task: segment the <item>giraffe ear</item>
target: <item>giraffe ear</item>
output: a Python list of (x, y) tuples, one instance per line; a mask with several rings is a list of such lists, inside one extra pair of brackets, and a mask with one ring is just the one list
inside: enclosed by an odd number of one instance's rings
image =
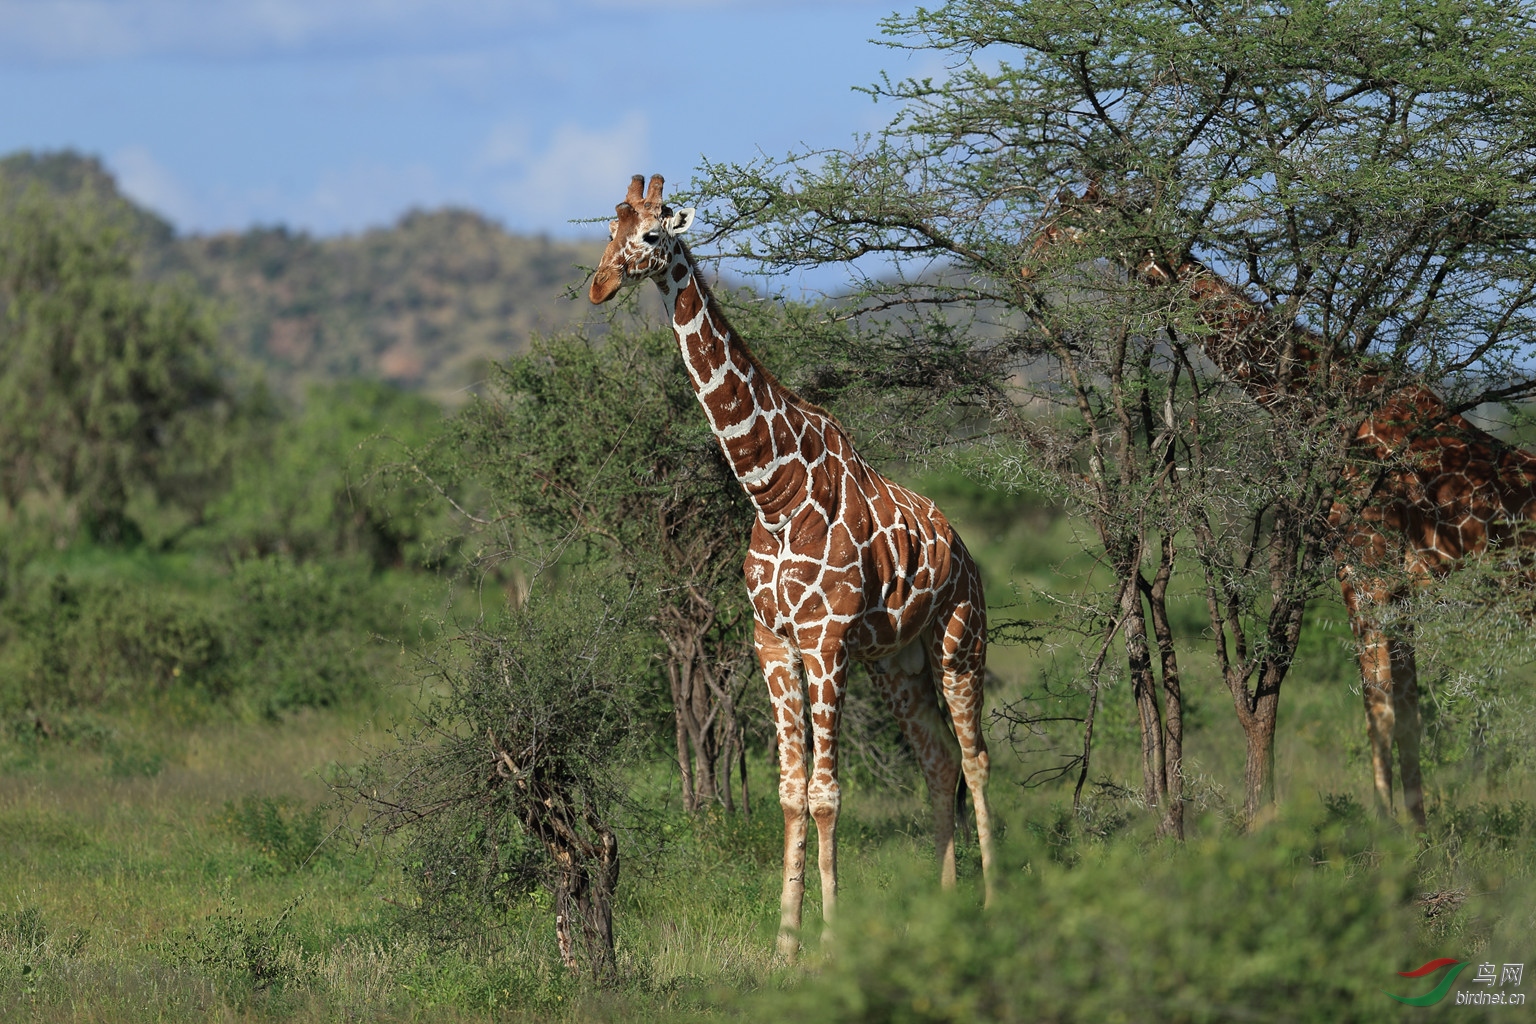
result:
[(675, 235), (687, 232), (694, 221), (696, 211), (692, 207), (675, 210), (669, 222), (670, 231)]

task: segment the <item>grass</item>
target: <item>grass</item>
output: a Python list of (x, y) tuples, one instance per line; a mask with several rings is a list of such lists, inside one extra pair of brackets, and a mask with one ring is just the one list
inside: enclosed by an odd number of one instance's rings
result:
[[(957, 892), (938, 891), (924, 801), (853, 773), (845, 788), (840, 843), (843, 918), (834, 947), (822, 948), (816, 877), (807, 884), (805, 954), (793, 968), (773, 956), (782, 835), (766, 753), (753, 752), (753, 817), (682, 814), (671, 768), (660, 758), (632, 778), (632, 795), (655, 827), (626, 835), (616, 918), (620, 981), (604, 990), (567, 976), (556, 954), (549, 893), (531, 890), (477, 941), (443, 947), (404, 926), (400, 866), (389, 849), (353, 846), (324, 778), (383, 742), (402, 701), (388, 693), (274, 715), (180, 712), (164, 703), (74, 716), (69, 738), (17, 727), (0, 739), (0, 1020), (101, 1021), (1078, 1020), (1395, 1019), (1407, 1011), (1381, 992), (1420, 993), (1431, 986), (1395, 975), (1439, 956), (1510, 964), (1528, 959), (1536, 916), (1536, 788), (1525, 774), (1451, 761), (1429, 767), (1432, 831), (1421, 838), (1374, 819), (1352, 657), (1340, 609), (1319, 604), (1282, 700), (1277, 767), (1281, 806), (1248, 835), (1236, 827), (1242, 736), (1197, 641), (1197, 616), (1185, 614), (1190, 841), (1181, 847), (1156, 840), (1132, 790), (1139, 774), (1135, 721), (1123, 680), (1106, 691), (1086, 813), (1073, 816), (1068, 786), (1023, 786), (1069, 731), (1015, 751), (995, 735), (992, 803), (1001, 824), (999, 906), (982, 915), (975, 849), (963, 847)], [(1009, 617), (1042, 618), (1048, 607), (1038, 591), (1070, 592), (1091, 569), (1060, 518), (992, 514), (961, 504), (955, 517), (983, 564), (994, 596), (1020, 581)], [(996, 647), (994, 707), (1073, 667), (1074, 650)], [(1504, 1008), (1457, 1006), (1454, 1019), (1496, 1018)], [(113, 579), (111, 567), (85, 560), (68, 571)], [(151, 564), (128, 567), (139, 580), (163, 570)]]
[[(1223, 1019), (1272, 983), (1318, 1010), (1346, 1008), (1338, 1019), (1375, 1019), (1396, 1008), (1370, 1002), (1395, 974), (1438, 956), (1520, 962), (1535, 920), (1531, 856), (1536, 827), (1529, 801), (1488, 799), (1440, 809), (1435, 831), (1421, 842), (1373, 822), (1356, 797), (1334, 791), (1354, 774), (1327, 763), (1288, 781), (1298, 795), (1253, 836), (1233, 834), (1217, 805), (1196, 820), (1185, 849), (1158, 843), (1125, 797), (1099, 795), (1085, 820), (1073, 818), (1061, 792), (1021, 789), (1021, 769), (1002, 753), (993, 798), (1003, 824), (1003, 905), (980, 916), (974, 850), (965, 849), (958, 893), (937, 891), (923, 805), (911, 794), (851, 787), (841, 838), (846, 920), (837, 952), (821, 949), (815, 879), (806, 897), (807, 948), (801, 967), (787, 968), (772, 957), (781, 822), (765, 791), (766, 764), (753, 764), (759, 812), (747, 821), (718, 814), (695, 821), (665, 809), (657, 841), (628, 849), (618, 917), (621, 983), (603, 992), (564, 975), (555, 953), (547, 895), (534, 892), (483, 942), (445, 949), (401, 928), (389, 900), (399, 895), (390, 858), (333, 837), (312, 857), (294, 845), (318, 807), (334, 822), (322, 778), (329, 766), (384, 738), (383, 719), (354, 709), (307, 712), (282, 722), (185, 726), (165, 746), (175, 752), (155, 776), (114, 776), (108, 754), (75, 752), (41, 758), (0, 778), (0, 1018), (37, 1021), (766, 1019), (786, 1012), (811, 1020), (1113, 1019), (1151, 984), (1168, 1011), (1157, 1019)], [(662, 809), (671, 778), (659, 764), (635, 782)], [(1432, 916), (1415, 902), (1425, 890), (1461, 892), (1460, 905)], [(1025, 969), (1032, 955), (1054, 963), (1049, 984)], [(1223, 986), (1223, 965), (1239, 964), (1247, 981)], [(1071, 992), (1102, 994), (1074, 1012)], [(1213, 906), (1229, 917), (1230, 928), (1209, 925)], [(1306, 957), (1278, 956), (1298, 944), (1314, 950)]]

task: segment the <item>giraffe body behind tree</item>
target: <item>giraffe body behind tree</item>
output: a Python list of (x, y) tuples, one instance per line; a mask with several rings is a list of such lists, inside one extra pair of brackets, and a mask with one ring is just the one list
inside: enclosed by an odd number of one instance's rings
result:
[(850, 663), (864, 662), (918, 758), (928, 786), (943, 884), (955, 884), (955, 798), (961, 773), (971, 791), (988, 897), (991, 891), (991, 828), (986, 793), (989, 765), (982, 720), (986, 607), (978, 569), (955, 530), (931, 501), (885, 478), (863, 460), (833, 416), (782, 386), (733, 333), (680, 237), (692, 223), (693, 210), (674, 210), (661, 203), (662, 177), (656, 175), (643, 195), (644, 178), (635, 176), (610, 228), (611, 239), (592, 281), (590, 300), (604, 303), (626, 285), (652, 279), (659, 288), (694, 389), (722, 451), (757, 512), (745, 568), (755, 621), (754, 644), (769, 689), (778, 740), (780, 801), (786, 822), (779, 949), (790, 957), (798, 947), (809, 820), (816, 822), (824, 923), (831, 925), (836, 898), (836, 828), (840, 807), (837, 736)]
[[(1416, 659), (1411, 641), (1390, 629), (1392, 606), (1406, 599), (1414, 587), (1455, 570), (1467, 558), (1495, 548), (1536, 547), (1536, 455), (1496, 438), (1450, 410), (1445, 401), (1424, 385), (1410, 384), (1381, 393), (1368, 415), (1349, 429), (1357, 467), (1347, 482), (1353, 490), (1334, 504), (1330, 515), (1342, 597), (1356, 638), (1377, 804), (1389, 816), (1395, 807), (1391, 750), (1397, 746), (1405, 809), (1420, 828), (1426, 824), (1420, 757), (1422, 727)], [(1373, 399), (1383, 389), (1380, 371), (1363, 358), (1347, 352), (1342, 366), (1323, 360), (1324, 339), (1295, 324), (1277, 328), (1260, 305), (1191, 256), (1148, 252), (1126, 266), (1133, 278), (1153, 287), (1183, 287), (1208, 333), (1201, 344), (1209, 359), (1266, 406), (1315, 389), (1320, 375), (1331, 374), (1356, 395)], [(1080, 228), (1052, 223), (1038, 233), (1031, 255), (1056, 242), (1081, 240)], [(1092, 186), (1081, 200), (1066, 200), (1067, 209), (1105, 213), (1114, 205)]]

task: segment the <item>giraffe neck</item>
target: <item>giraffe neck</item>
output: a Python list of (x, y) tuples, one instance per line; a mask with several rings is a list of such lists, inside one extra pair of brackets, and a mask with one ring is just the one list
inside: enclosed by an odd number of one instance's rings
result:
[[(1249, 389), (1265, 406), (1306, 385), (1309, 377), (1321, 371), (1321, 340), (1301, 326), (1282, 331), (1267, 323), (1264, 311), (1243, 293), (1220, 278), (1198, 261), (1188, 259), (1181, 261), (1148, 261), (1136, 269), (1139, 276), (1152, 283), (1177, 283), (1186, 288), (1208, 333), (1201, 346), (1207, 355), (1223, 372)], [(1375, 376), (1357, 380), (1354, 386), (1364, 393), (1376, 384)]]
[(827, 432), (838, 429), (826, 413), (795, 395), (772, 376), (737, 336), (716, 303), (685, 246), (679, 241), (664, 276), (657, 279), (692, 385), (727, 462), (756, 509), (760, 520), (771, 530), (780, 529), (811, 496), (820, 481)]
[[(1448, 457), (1453, 465), (1472, 445), (1483, 453), (1479, 461), (1498, 467), (1479, 480), (1457, 464), (1455, 479), (1512, 520), (1526, 520), (1536, 506), (1536, 455), (1500, 441), (1449, 409), (1445, 400), (1425, 384), (1410, 382), (1380, 394), (1384, 371), (1367, 356), (1346, 355), (1346, 385), (1354, 395), (1371, 400), (1360, 422), (1350, 427), (1353, 442), (1379, 466), (1390, 466), (1407, 456), (1417, 476), (1439, 477)], [(1297, 325), (1287, 334), (1267, 328), (1263, 311), (1247, 296), (1194, 260), (1176, 264), (1143, 264), (1137, 272), (1152, 283), (1178, 282), (1187, 288), (1209, 333), (1203, 347), (1208, 357), (1268, 406), (1283, 393), (1315, 385), (1323, 369), (1321, 337)], [(1452, 540), (1431, 536), (1425, 560), (1444, 565), (1449, 557), (1482, 547), (1488, 534), (1463, 525)], [(1401, 496), (1406, 483), (1398, 474), (1371, 473), (1373, 499)], [(1450, 490), (1438, 491), (1440, 502), (1449, 500)], [(1291, 361), (1283, 372), (1279, 367), (1285, 357)]]

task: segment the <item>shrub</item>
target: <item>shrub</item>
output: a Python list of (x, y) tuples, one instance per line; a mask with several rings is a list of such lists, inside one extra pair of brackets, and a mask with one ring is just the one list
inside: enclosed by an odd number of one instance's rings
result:
[(85, 709), (111, 711), (162, 704), (186, 708), (231, 701), (269, 717), (297, 708), (335, 706), (368, 690), (376, 666), (368, 651), (370, 629), (376, 624), (377, 582), (361, 560), (304, 565), (276, 556), (238, 564), (229, 579), (131, 582), (60, 573), (43, 584), (15, 588), (8, 598), (0, 598), (0, 713), (22, 718), (48, 736), (63, 738), (56, 716)]
[(250, 919), (226, 891), (221, 894), (218, 908), (206, 916), (200, 927), (195, 926), (165, 944), (169, 960), (197, 967), (228, 988), (239, 991), (261, 991), (275, 987), (279, 988), (302, 979), (305, 972), (304, 958), (288, 921), (300, 900), (292, 900), (271, 920)]
[(1032, 859), (984, 914), (971, 895), (937, 893), (929, 884), (893, 885), (875, 902), (853, 902), (839, 928), (839, 946), (823, 972), (788, 993), (764, 993), (765, 1013), (833, 1021), (1090, 1021), (1385, 1020), (1400, 1008), (1380, 993), (1413, 958), (1408, 850), (1395, 850), (1373, 869), (1344, 858), (1313, 861), (1317, 849), (1339, 844), (1316, 830), (1281, 824), (1248, 836), (1213, 839), (1179, 847), (1145, 847), (1132, 841), (1084, 847), (1076, 859), (1050, 855)]
[(447, 941), (469, 938), (541, 887), (551, 893), (562, 960), (576, 970), (582, 950), (594, 976), (609, 977), (615, 967), (611, 909), (619, 876), (618, 817), (622, 808), (622, 770), (633, 763), (638, 747), (639, 681), (645, 665), (635, 633), (634, 589), (621, 582), (584, 576), (507, 614), (494, 630), (471, 629), (432, 663), (433, 688), (395, 749), (383, 752), (338, 787), (369, 807), (371, 831), (402, 835), (412, 923)]
[(11, 684), (11, 701), (24, 707), (47, 708), (102, 705), (182, 687), (198, 688), (215, 695), (227, 692), (230, 678), (222, 672), (229, 643), (229, 628), (210, 607), (165, 589), (134, 588), (120, 582), (87, 582), (59, 574), (49, 584), (23, 592), (0, 608), (0, 628), (8, 635), (3, 658)]
[(326, 831), (324, 810), (319, 807), (305, 808), (290, 801), (279, 798), (247, 796), (238, 804), (227, 800), (215, 823), (255, 847), (277, 867), (284, 871), (295, 871), (312, 864), (321, 856)]

